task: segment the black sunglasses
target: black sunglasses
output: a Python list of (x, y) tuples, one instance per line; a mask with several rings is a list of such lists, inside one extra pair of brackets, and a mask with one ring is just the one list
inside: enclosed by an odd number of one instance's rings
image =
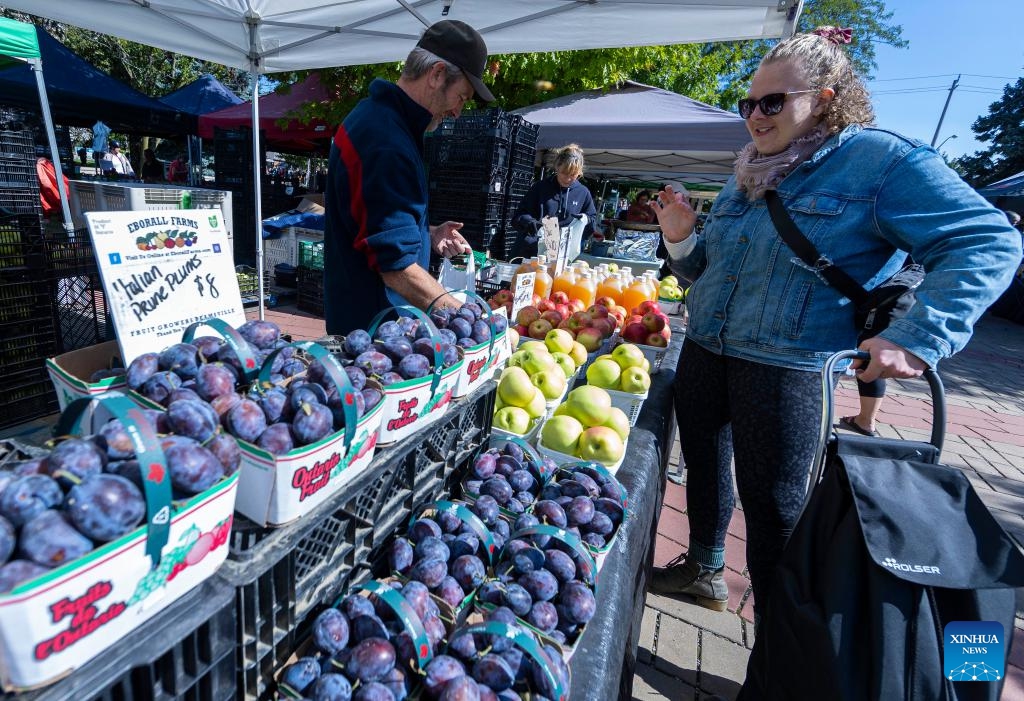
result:
[(818, 89), (805, 90), (775, 93), (768, 94), (758, 99), (749, 98), (741, 99), (737, 102), (738, 109), (740, 116), (744, 119), (748, 119), (753, 113), (755, 107), (760, 107), (761, 112), (766, 116), (772, 116), (781, 112), (784, 106), (786, 97), (789, 95), (818, 92)]

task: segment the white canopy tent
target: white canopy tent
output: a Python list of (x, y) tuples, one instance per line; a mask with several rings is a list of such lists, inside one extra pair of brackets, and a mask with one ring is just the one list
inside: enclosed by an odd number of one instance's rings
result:
[[(254, 89), (259, 74), (334, 66), (356, 65), (403, 60), (428, 25), (445, 18), (465, 21), (482, 33), (491, 54), (774, 38), (793, 34), (803, 0), (73, 0), (6, 0), (7, 7), (252, 72)], [(263, 280), (262, 237), (257, 243), (262, 318)], [(261, 220), (259, 182), (256, 178), (256, 222)], [(253, 124), (259, 124), (259, 98), (253, 100)], [(258, 163), (260, 146), (254, 138), (254, 161)]]
[(588, 174), (612, 179), (681, 180), (691, 183), (721, 183), (728, 179), (739, 151), (750, 139), (744, 121), (737, 115), (666, 90), (633, 82), (626, 82), (615, 87), (572, 94), (514, 111), (539, 127), (538, 150), (551, 149), (572, 142), (578, 143), (584, 150)]

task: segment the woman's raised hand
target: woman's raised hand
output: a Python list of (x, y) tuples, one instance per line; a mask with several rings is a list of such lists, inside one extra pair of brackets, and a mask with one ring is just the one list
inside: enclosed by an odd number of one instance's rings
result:
[(697, 215), (689, 203), (686, 191), (676, 192), (671, 185), (667, 185), (664, 190), (659, 192), (651, 202), (651, 207), (655, 213), (658, 223), (661, 227), (665, 240), (671, 243), (678, 243), (686, 239), (693, 231)]

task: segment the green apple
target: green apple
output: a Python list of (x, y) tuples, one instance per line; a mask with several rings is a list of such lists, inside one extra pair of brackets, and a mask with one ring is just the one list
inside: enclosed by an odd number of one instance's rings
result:
[(554, 352), (568, 353), (572, 349), (572, 345), (575, 341), (574, 337), (566, 330), (558, 328), (551, 331), (546, 335), (544, 342), (549, 351)]
[(614, 464), (623, 456), (625, 447), (622, 439), (616, 431), (605, 426), (593, 426), (583, 431), (578, 440), (577, 455), (584, 460), (599, 462), (607, 466)]
[(523, 358), (526, 351), (518, 350), (511, 354), (507, 362), (507, 367), (521, 367)]
[(600, 425), (606, 420), (612, 407), (610, 395), (604, 389), (587, 384), (570, 391), (566, 399), (567, 413), (579, 420), (581, 424), (588, 427)]
[(545, 415), (547, 411), (547, 401), (542, 391), (534, 387), (534, 396), (524, 408), (531, 418), (539, 418)]
[(644, 394), (648, 392), (651, 383), (650, 376), (641, 367), (629, 367), (621, 373), (619, 390), (633, 394)]
[(588, 358), (588, 352), (584, 346), (578, 342), (574, 341), (572, 348), (569, 352), (570, 357), (572, 358), (576, 366), (579, 367), (586, 363)]
[(522, 407), (527, 405), (532, 399), (535, 392), (535, 388), (530, 380), (530, 377), (523, 368), (508, 368), (503, 374), (498, 386), (498, 395), (506, 406)]
[(550, 450), (575, 456), (579, 439), (584, 430), (583, 426), (576, 418), (567, 415), (553, 416), (545, 422), (541, 430), (541, 444)]
[(629, 419), (625, 412), (617, 407), (612, 407), (609, 417), (602, 425), (609, 428), (613, 429), (620, 437), (624, 441), (628, 440), (630, 429)]
[(568, 354), (560, 352), (556, 352), (551, 354), (556, 363), (562, 370), (567, 380), (576, 372), (576, 364)]
[(552, 413), (552, 416), (556, 416), (569, 415), (568, 410), (568, 405), (565, 403), (561, 403), (556, 407)]
[(522, 344), (517, 350), (524, 351), (528, 351), (546, 353), (550, 352), (548, 347), (543, 340), (534, 340)]
[(542, 371), (558, 368), (551, 354), (545, 348), (543, 352), (531, 350), (527, 350), (519, 351), (524, 354), (520, 366), (523, 369), (531, 376)]
[(649, 374), (650, 374), (651, 367), (650, 362), (645, 356), (643, 363), (641, 366), (641, 370), (642, 369)]
[(672, 275), (668, 275), (661, 279), (659, 283), (670, 283), (678, 286), (678, 280), (676, 276)]
[(566, 387), (566, 379), (560, 368), (557, 367), (537, 373), (530, 377), (531, 381), (543, 394), (546, 400), (556, 400), (560, 398), (564, 392)]
[(619, 385), (619, 379), (622, 371), (618, 363), (610, 359), (602, 359), (598, 358), (587, 368), (586, 375), (588, 384), (594, 386), (606, 389), (618, 389)]
[(495, 412), (506, 406), (504, 402), (501, 399), (500, 395), (496, 391), (495, 396)]
[(645, 358), (643, 351), (635, 345), (628, 343), (623, 343), (616, 347), (612, 352), (613, 357), (623, 370), (632, 367), (641, 367)]
[(502, 408), (494, 414), (493, 421), (493, 425), (498, 428), (507, 432), (522, 435), (528, 431), (531, 419), (525, 410), (519, 407), (510, 406)]

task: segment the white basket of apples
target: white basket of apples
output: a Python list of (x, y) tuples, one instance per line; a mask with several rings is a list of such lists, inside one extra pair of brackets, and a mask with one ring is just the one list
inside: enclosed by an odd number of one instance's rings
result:
[(638, 306), (627, 320), (620, 334), (622, 341), (637, 345), (651, 364), (650, 374), (658, 372), (667, 353), (667, 348), (671, 339), (671, 330), (668, 317), (657, 302), (645, 301)]
[(600, 356), (591, 363), (586, 370), (587, 383), (606, 390), (611, 398), (612, 405), (625, 413), (631, 426), (635, 425), (649, 390), (651, 382), (649, 371), (651, 365), (641, 348), (633, 344), (624, 343), (617, 346), (611, 353)]
[(663, 312), (669, 315), (678, 315), (682, 312), (683, 302), (685, 295), (684, 291), (679, 287), (677, 278), (670, 275), (661, 280), (659, 284), (658, 295), (658, 302)]
[(537, 447), (540, 452), (560, 464), (581, 459), (600, 463), (607, 467), (612, 474), (621, 466), (630, 430), (629, 417), (620, 409), (613, 406), (611, 397), (607, 391), (592, 385), (583, 385), (569, 392), (564, 402), (557, 407), (553, 416), (542, 425)]

